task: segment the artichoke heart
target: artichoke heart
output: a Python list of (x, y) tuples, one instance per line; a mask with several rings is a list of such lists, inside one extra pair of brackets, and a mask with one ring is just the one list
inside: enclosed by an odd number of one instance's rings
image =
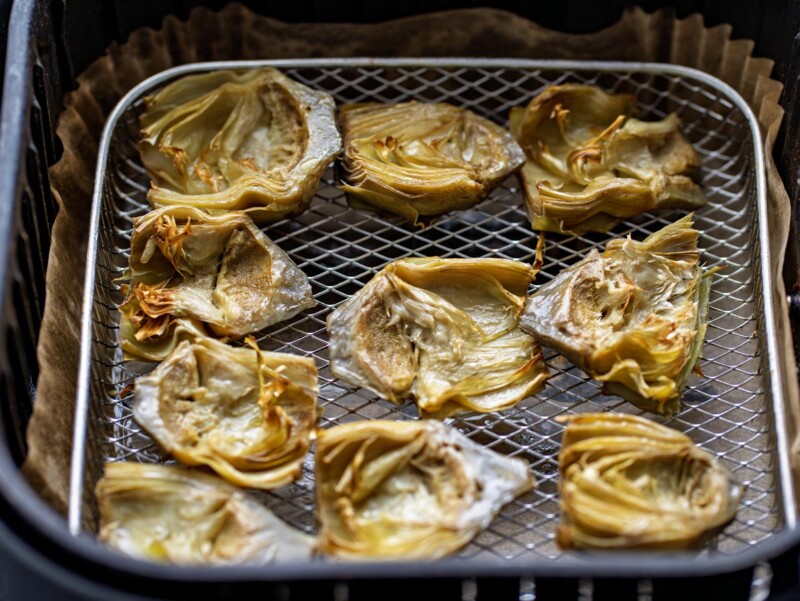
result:
[(134, 418), (163, 448), (186, 465), (207, 465), (231, 483), (250, 488), (272, 489), (291, 482), (299, 476), (317, 421), (317, 371), (313, 359), (287, 354), (260, 351), (250, 338), (253, 348), (235, 348), (210, 338), (203, 338), (194, 343), (182, 342), (170, 356), (149, 374), (135, 380)]
[(526, 108), (513, 108), (510, 115), (511, 132), (525, 150), (527, 160), (520, 173), (528, 212), (533, 229), (558, 232), (608, 231), (623, 219), (649, 211), (670, 208), (695, 209), (706, 204), (701, 188), (689, 178), (699, 165), (698, 155), (681, 131), (679, 118), (674, 113), (657, 122), (643, 122), (631, 117), (635, 108), (635, 97), (625, 94), (608, 94), (592, 86), (566, 84), (548, 88), (532, 100)]
[(536, 272), (533, 267), (519, 262), (500, 259), (444, 259), (434, 258), (401, 259), (389, 264), (353, 297), (336, 308), (328, 317), (331, 370), (336, 377), (369, 389), (384, 398), (397, 403), (411, 396), (424, 416), (442, 418), (459, 411), (491, 412), (507, 409), (542, 387), (547, 371), (539, 345), (533, 337), (521, 331), (518, 326), (528, 287)]
[(559, 464), (561, 478), (559, 485), (562, 519), (557, 532), (557, 540), (563, 548), (622, 549), (686, 549), (698, 547), (721, 530), (734, 518), (743, 488), (713, 455), (695, 446), (687, 436), (641, 417), (609, 413), (594, 413), (571, 417), (564, 432)]
[(705, 333), (711, 278), (716, 269), (702, 269), (697, 245), (698, 232), (693, 227), (692, 216), (687, 216), (638, 242), (629, 238), (611, 240), (602, 254), (594, 250), (578, 263), (566, 269), (530, 297), (520, 323), (521, 328), (561, 353), (595, 379), (604, 383), (604, 392), (619, 395), (646, 411), (668, 416), (680, 411), (680, 395), (699, 357)]
[(240, 337), (289, 318), (315, 304), (307, 277), (282, 250), (264, 235), (244, 212), (233, 212), (214, 217), (192, 207), (166, 207), (149, 213), (136, 221), (132, 236), (127, 296), (120, 307), (122, 347), (127, 356), (159, 361), (172, 352), (181, 340), (193, 340), (205, 332), (204, 325), (216, 336)]
[(317, 453), (317, 505), (320, 523), (319, 549), (336, 557), (352, 559), (436, 559), (459, 549), (487, 526), (503, 506), (535, 485), (527, 463), (521, 459), (506, 457), (477, 444), (455, 430), (435, 421), (396, 422), (380, 420), (370, 420), (337, 426), (320, 432)]
[(309, 559), (313, 550), (313, 538), (287, 525), (253, 498), (216, 477), (179, 468), (146, 464), (118, 462), (105, 465), (105, 476), (97, 483), (96, 490), (100, 513), (100, 540), (112, 548), (132, 557), (166, 563), (194, 565), (262, 565), (277, 562)]
[(523, 151), (508, 132), (492, 122), (469, 111), (444, 103), (406, 102), (392, 105), (373, 103), (346, 105), (340, 108), (339, 116), (344, 136), (344, 153), (343, 166), (346, 183), (342, 187), (349, 195), (379, 209), (399, 215), (418, 225), (421, 218), (438, 215), (452, 210), (468, 208), (485, 198), (505, 177), (522, 165), (525, 159)]
[(341, 138), (335, 125), (335, 105), (331, 96), (293, 81), (271, 67), (241, 71), (222, 70), (184, 77), (166, 86), (156, 94), (145, 99), (146, 109), (140, 119), (142, 131), (139, 148), (143, 164), (154, 179), (147, 198), (154, 207), (188, 205), (212, 212), (245, 209), (255, 221), (272, 221), (304, 211), (313, 197), (324, 171), (341, 149)]

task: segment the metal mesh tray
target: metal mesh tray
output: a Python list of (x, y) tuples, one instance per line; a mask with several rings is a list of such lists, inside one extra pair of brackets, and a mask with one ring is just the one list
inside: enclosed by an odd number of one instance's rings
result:
[[(695, 215), (704, 262), (725, 267), (714, 280), (710, 301), (709, 324), (700, 365), (705, 377), (693, 377), (683, 397), (683, 411), (668, 423), (717, 456), (747, 488), (735, 520), (708, 548), (733, 555), (795, 524), (795, 504), (789, 475), (780, 386), (770, 359), (774, 347), (769, 278), (763, 267), (764, 180), (757, 126), (742, 99), (721, 82), (690, 69), (661, 65), (505, 60), (430, 59), (426, 60), (333, 59), (199, 64), (176, 68), (149, 79), (126, 96), (109, 119), (100, 148), (88, 262), (82, 352), (71, 485), (70, 524), (73, 533), (97, 528), (97, 511), (93, 491), (105, 461), (169, 462), (131, 418), (133, 380), (153, 367), (152, 363), (123, 362), (118, 340), (119, 277), (127, 265), (132, 219), (149, 211), (146, 197), (149, 181), (136, 147), (144, 96), (186, 73), (233, 67), (277, 66), (293, 79), (332, 94), (337, 102), (422, 100), (451, 102), (506, 125), (510, 107), (523, 105), (547, 86), (568, 82), (591, 83), (611, 92), (632, 92), (637, 96), (639, 118), (656, 119), (676, 111), (701, 158), (700, 180), (710, 202)], [(264, 227), (266, 234), (285, 250), (310, 279), (318, 306), (259, 334), (261, 348), (313, 356), (320, 371), (321, 427), (364, 419), (415, 419), (415, 406), (398, 407), (333, 377), (329, 369), (325, 318), (333, 307), (356, 292), (389, 261), (408, 256), (497, 257), (533, 262), (538, 235), (529, 228), (516, 175), (509, 178), (484, 201), (473, 208), (445, 215), (423, 230), (400, 219), (349, 208), (329, 168), (308, 211), (298, 217)], [(639, 412), (618, 397), (601, 395), (599, 386), (557, 353), (544, 349), (551, 376), (543, 390), (504, 413), (461, 417), (447, 421), (476, 441), (499, 452), (527, 459), (538, 481), (538, 488), (508, 504), (494, 522), (459, 554), (465, 560), (484, 558), (551, 560), (561, 555), (553, 536), (558, 519), (557, 462), (562, 428), (555, 416), (592, 411)], [(680, 212), (670, 211), (629, 219), (608, 234), (547, 235), (545, 265), (533, 288), (551, 280), (559, 271), (615, 237), (631, 235), (638, 240), (680, 217)], [(309, 455), (299, 482), (260, 496), (285, 521), (307, 532), (315, 532), (313, 455)]]

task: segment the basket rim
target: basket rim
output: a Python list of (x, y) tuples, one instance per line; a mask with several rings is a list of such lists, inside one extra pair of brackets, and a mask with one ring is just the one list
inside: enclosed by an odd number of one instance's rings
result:
[[(496, 58), (363, 58), (300, 59), (202, 62), (178, 66), (153, 75), (129, 91), (114, 108), (105, 125), (99, 146), (87, 254), (81, 338), (81, 350), (70, 481), (69, 532), (72, 536), (69, 544), (90, 553), (101, 563), (152, 577), (195, 581), (280, 580), (502, 576), (595, 577), (636, 577), (707, 576), (750, 568), (756, 563), (780, 554), (799, 542), (784, 409), (784, 394), (776, 332), (776, 318), (768, 240), (766, 179), (761, 132), (755, 116), (743, 98), (732, 88), (717, 78), (698, 70), (673, 64), (634, 62)], [(697, 553), (630, 553), (564, 554), (558, 561), (445, 559), (434, 563), (408, 562), (379, 563), (371, 562), (346, 563), (316, 562), (267, 566), (228, 566), (216, 568), (162, 566), (132, 559), (110, 552), (90, 535), (81, 532), (81, 519), (85, 454), (84, 446), (89, 414), (93, 307), (103, 188), (112, 135), (124, 112), (151, 89), (175, 77), (221, 69), (248, 69), (262, 67), (289, 68), (415, 67), (430, 68), (495, 68), (554, 71), (559, 70), (670, 75), (704, 84), (716, 90), (742, 112), (752, 136), (758, 214), (764, 326), (768, 359), (768, 371), (776, 431), (778, 467), (786, 523), (782, 531), (749, 549), (730, 555), (714, 554), (698, 558)]]

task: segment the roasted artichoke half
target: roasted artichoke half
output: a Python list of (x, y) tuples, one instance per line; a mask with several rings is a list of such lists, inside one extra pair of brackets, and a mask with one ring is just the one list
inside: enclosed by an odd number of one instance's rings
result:
[(272, 489), (291, 482), (298, 477), (317, 424), (317, 370), (312, 358), (260, 351), (251, 338), (252, 348), (235, 348), (213, 339), (203, 338), (194, 343), (182, 342), (170, 356), (148, 375), (138, 378), (135, 383), (134, 417), (166, 451), (187, 465), (207, 465), (231, 483), (250, 488)]
[(513, 108), (510, 115), (511, 131), (527, 153), (527, 160), (521, 171), (526, 207), (533, 229), (558, 232), (608, 231), (622, 219), (653, 210), (671, 208), (694, 209), (704, 205), (706, 200), (699, 186), (689, 177), (699, 166), (699, 156), (682, 133), (680, 119), (674, 113), (658, 122), (643, 122), (631, 117), (635, 108), (635, 97), (625, 94), (608, 94), (595, 87), (575, 84), (548, 87), (524, 108)]
[(436, 559), (459, 549), (487, 526), (503, 506), (535, 485), (527, 463), (521, 459), (506, 457), (477, 444), (455, 430), (435, 421), (402, 422), (370, 420), (337, 426), (319, 433), (316, 464), (317, 506), (321, 527), (319, 537), (320, 550), (335, 557), (353, 559)]
[(166, 207), (147, 214), (136, 221), (132, 236), (126, 298), (120, 307), (121, 319), (121, 345), (127, 356), (159, 361), (172, 352), (181, 340), (193, 340), (208, 330), (216, 336), (240, 337), (286, 319), (315, 304), (307, 277), (282, 250), (264, 235), (242, 211), (213, 217), (193, 207)]
[(190, 205), (208, 211), (246, 210), (255, 221), (271, 221), (302, 212), (310, 203), (325, 169), (341, 149), (341, 139), (335, 123), (335, 105), (331, 96), (293, 81), (275, 69), (262, 68), (243, 71), (222, 70), (180, 78), (145, 100), (146, 109), (140, 119), (141, 129), (140, 154), (144, 165), (154, 180), (147, 198), (153, 206)]
[(641, 417), (609, 413), (594, 413), (571, 417), (564, 432), (559, 460), (560, 478), (559, 488), (562, 517), (557, 533), (557, 541), (563, 548), (586, 549), (684, 549), (696, 547), (718, 532), (734, 518), (743, 488), (713, 455), (695, 446), (687, 436)]
[(287, 525), (253, 498), (216, 477), (175, 467), (120, 462), (106, 464), (104, 477), (97, 483), (96, 490), (100, 513), (100, 541), (125, 554), (136, 558), (175, 564), (236, 565), (246, 564), (261, 565), (276, 562), (309, 559), (313, 549), (313, 539)]
[(540, 348), (535, 339), (518, 328), (518, 320), (523, 308), (528, 287), (535, 274), (534, 268), (520, 262), (498, 259), (458, 259), (421, 258), (399, 260), (389, 264), (353, 297), (340, 305), (328, 317), (330, 368), (336, 377), (369, 389), (384, 398), (397, 403), (411, 396), (424, 416), (443, 418), (457, 411), (493, 412), (508, 408), (540, 388), (548, 375)]
[(561, 353), (594, 378), (604, 383), (604, 391), (619, 395), (646, 411), (668, 416), (680, 411), (680, 396), (700, 354), (705, 333), (711, 278), (716, 269), (703, 269), (697, 245), (698, 232), (693, 228), (692, 216), (687, 216), (638, 242), (629, 238), (612, 240), (601, 255), (594, 249), (581, 261), (565, 270), (531, 296), (520, 321), (521, 328)]
[(396, 104), (369, 103), (345, 105), (340, 108), (339, 116), (344, 138), (343, 170), (346, 183), (342, 187), (349, 195), (379, 209), (399, 215), (417, 224), (423, 218), (438, 215), (452, 210), (468, 208), (485, 198), (504, 178), (524, 163), (524, 154), (511, 135), (498, 125), (467, 110), (444, 103), (407, 102)]

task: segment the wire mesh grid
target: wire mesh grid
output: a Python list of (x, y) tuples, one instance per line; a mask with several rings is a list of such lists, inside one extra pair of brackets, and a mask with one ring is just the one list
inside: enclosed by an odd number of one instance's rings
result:
[[(707, 265), (724, 265), (712, 288), (708, 329), (701, 362), (703, 377), (694, 376), (683, 396), (683, 411), (668, 423), (719, 457), (747, 488), (735, 520), (708, 548), (732, 554), (769, 537), (784, 525), (762, 322), (759, 250), (752, 143), (745, 116), (721, 91), (702, 82), (674, 75), (573, 69), (351, 66), (286, 68), (289, 77), (332, 94), (337, 102), (425, 100), (451, 102), (505, 125), (510, 107), (522, 105), (549, 85), (571, 82), (590, 83), (609, 91), (636, 93), (639, 118), (656, 119), (675, 111), (684, 122), (684, 132), (700, 153), (702, 168), (699, 178), (710, 203), (695, 214), (703, 256)], [(313, 356), (319, 369), (321, 427), (366, 419), (416, 419), (414, 405), (397, 406), (333, 377), (329, 368), (325, 319), (331, 310), (362, 287), (388, 262), (408, 256), (495, 257), (533, 262), (538, 234), (530, 230), (516, 176), (510, 177), (484, 201), (470, 209), (445, 215), (423, 230), (400, 219), (349, 208), (329, 168), (308, 211), (298, 217), (264, 227), (266, 234), (285, 250), (310, 279), (317, 306), (258, 335), (261, 348)], [(131, 417), (133, 379), (154, 367), (151, 363), (123, 362), (118, 343), (118, 304), (122, 299), (118, 279), (127, 265), (132, 219), (149, 211), (145, 197), (150, 180), (140, 162), (136, 146), (142, 97), (129, 105), (113, 132), (105, 179), (94, 299), (91, 389), (83, 498), (83, 524), (90, 531), (98, 526), (93, 489), (105, 461), (170, 462)], [(459, 553), (462, 558), (556, 558), (560, 553), (553, 536), (559, 518), (557, 458), (562, 430), (556, 416), (593, 411), (640, 412), (620, 398), (601, 394), (599, 385), (554, 351), (544, 349), (551, 376), (543, 390), (504, 413), (456, 417), (447, 421), (471, 438), (495, 451), (528, 460), (539, 484), (536, 489), (508, 504), (494, 522)], [(681, 212), (670, 211), (629, 219), (607, 234), (547, 235), (544, 266), (532, 289), (552, 279), (559, 271), (615, 237), (631, 235), (638, 240), (678, 218)], [(279, 517), (308, 532), (316, 531), (312, 452), (297, 483), (259, 496)]]

